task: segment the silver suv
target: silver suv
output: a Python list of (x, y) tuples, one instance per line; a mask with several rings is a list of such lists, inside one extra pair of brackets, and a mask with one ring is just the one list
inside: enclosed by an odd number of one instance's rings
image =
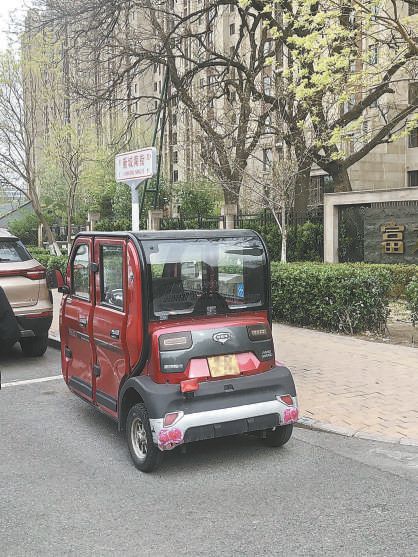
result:
[(52, 322), (53, 310), (51, 293), (48, 289), (46, 279), (46, 269), (36, 260), (29, 253), (20, 240), (4, 229), (0, 229), (0, 317), (2, 324), (0, 331), (0, 345), (14, 344), (17, 339), (20, 343), (23, 353), (28, 356), (42, 356), (46, 350), (48, 341), (48, 331)]

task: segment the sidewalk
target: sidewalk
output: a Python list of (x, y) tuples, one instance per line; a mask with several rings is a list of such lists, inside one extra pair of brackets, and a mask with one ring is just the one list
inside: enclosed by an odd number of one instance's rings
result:
[[(275, 324), (273, 330), (277, 358), (285, 363), (292, 371), (297, 389), (301, 412), (301, 425), (322, 429), (346, 435), (397, 443), (418, 445), (418, 349), (401, 346), (370, 342), (361, 339)], [(50, 332), (51, 336), (59, 339), (58, 326), (58, 315), (61, 295), (54, 293), (54, 320)]]

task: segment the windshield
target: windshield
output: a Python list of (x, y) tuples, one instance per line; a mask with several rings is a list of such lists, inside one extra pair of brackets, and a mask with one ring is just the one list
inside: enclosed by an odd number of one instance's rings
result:
[(21, 242), (17, 240), (11, 239), (0, 239), (0, 263), (9, 262), (21, 262), (26, 261), (32, 259)]
[(251, 308), (262, 308), (265, 304), (265, 274), (266, 260), (263, 245), (257, 237), (248, 238), (226, 238), (144, 241), (143, 243), (152, 280), (150, 305), (152, 314), (159, 319), (167, 319), (171, 316), (192, 314), (197, 315), (216, 315)]

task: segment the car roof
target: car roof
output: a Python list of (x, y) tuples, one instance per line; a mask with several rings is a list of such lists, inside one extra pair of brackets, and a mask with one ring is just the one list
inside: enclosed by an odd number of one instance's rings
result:
[(0, 228), (0, 238), (8, 238), (17, 239), (17, 237), (9, 232), (8, 230), (4, 228)]
[(257, 233), (250, 229), (208, 230), (196, 229), (198, 230), (176, 230), (154, 231), (145, 231), (133, 232), (129, 231), (123, 232), (103, 232), (99, 231), (89, 232), (82, 232), (77, 236), (117, 237), (124, 236), (135, 236), (139, 241), (150, 240), (172, 240), (195, 239), (226, 238), (249, 237), (258, 237)]

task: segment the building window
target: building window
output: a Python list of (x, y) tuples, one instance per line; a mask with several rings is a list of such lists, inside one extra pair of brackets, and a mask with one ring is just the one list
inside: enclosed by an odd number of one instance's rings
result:
[(235, 23), (231, 23), (229, 27), (229, 33), (230, 35), (234, 35), (235, 33)]
[(314, 207), (323, 204), (324, 193), (328, 193), (333, 191), (333, 184), (332, 177), (328, 175), (321, 175), (319, 176), (311, 176), (310, 181), (309, 198), (308, 205)]
[(178, 162), (178, 153), (179, 152), (175, 151), (173, 153), (173, 164), (177, 164)]
[(369, 46), (369, 63), (372, 65), (376, 65), (378, 62), (378, 47), (375, 43), (374, 45)]
[(268, 149), (263, 149), (263, 172), (267, 172), (271, 170), (272, 162), (272, 149), (270, 148), (266, 148)]
[(418, 82), (413, 82), (408, 84), (408, 103), (411, 105), (418, 105)]
[(418, 170), (414, 170), (412, 171), (408, 171), (408, 187), (418, 187)]
[(178, 182), (179, 175), (178, 174), (178, 170), (174, 170), (173, 173), (173, 182)]
[(415, 2), (410, 1), (410, 3), (408, 3), (408, 15), (411, 16), (417, 14), (418, 14), (418, 4)]
[(271, 93), (271, 78), (268, 76), (267, 76), (263, 78), (263, 91), (265, 95), (270, 95)]
[(408, 147), (410, 148), (414, 148), (418, 147), (418, 128), (415, 128), (409, 132), (408, 139)]
[(178, 115), (174, 114), (172, 116), (172, 126), (176, 126), (177, 124), (177, 116)]
[(175, 131), (172, 135), (172, 145), (177, 145), (177, 134)]

